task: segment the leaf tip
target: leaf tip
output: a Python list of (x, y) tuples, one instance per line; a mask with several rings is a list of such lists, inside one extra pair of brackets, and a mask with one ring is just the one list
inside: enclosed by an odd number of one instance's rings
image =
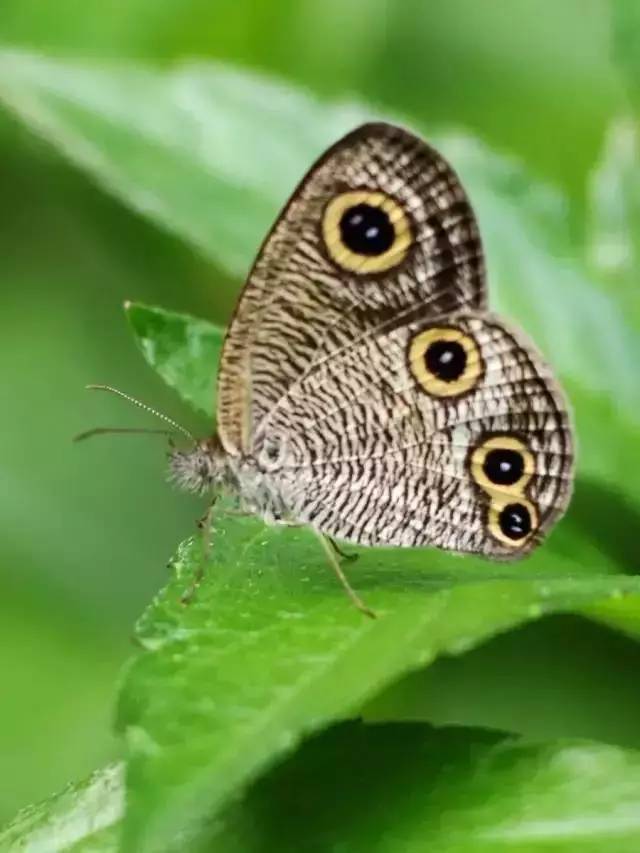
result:
[(139, 303), (128, 299), (123, 301), (123, 309), (126, 319), (135, 332), (140, 332), (139, 324), (142, 312), (139, 310), (145, 308)]

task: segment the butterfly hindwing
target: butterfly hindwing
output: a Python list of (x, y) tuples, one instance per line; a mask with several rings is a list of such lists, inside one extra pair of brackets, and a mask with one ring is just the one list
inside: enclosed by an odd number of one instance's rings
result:
[(571, 493), (573, 458), (571, 428), (566, 402), (543, 359), (525, 338), (493, 315), (467, 312), (438, 318), (417, 317), (394, 324), (351, 345), (301, 378), (266, 419), (256, 439), (258, 452), (267, 442), (280, 460), (270, 474), (294, 516), (333, 536), (362, 544), (432, 545), (451, 550), (512, 559), (531, 551), (566, 507)]

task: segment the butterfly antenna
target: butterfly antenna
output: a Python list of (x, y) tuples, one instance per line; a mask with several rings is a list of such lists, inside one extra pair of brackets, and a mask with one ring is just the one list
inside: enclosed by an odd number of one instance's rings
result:
[(171, 437), (175, 435), (175, 431), (167, 429), (116, 427), (97, 427), (82, 432), (74, 436), (72, 440), (75, 442), (79, 442), (97, 435), (108, 434), (158, 434)]
[[(86, 386), (86, 390), (96, 390), (108, 392), (120, 397), (126, 400), (132, 404), (153, 415), (166, 423), (175, 431), (181, 433), (195, 444), (196, 440), (191, 432), (179, 424), (171, 418), (139, 400), (111, 386), (105, 385), (92, 384)], [(164, 430), (139, 430), (103, 428), (99, 428), (94, 430), (90, 430), (77, 436), (75, 440), (81, 440), (89, 437), (93, 435), (108, 432), (153, 432), (168, 433)]]

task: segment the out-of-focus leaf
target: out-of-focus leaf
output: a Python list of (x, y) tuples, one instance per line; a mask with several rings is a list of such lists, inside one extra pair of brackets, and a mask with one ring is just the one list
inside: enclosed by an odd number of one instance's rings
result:
[(86, 853), (114, 853), (117, 849), (115, 827), (119, 827), (124, 810), (124, 769), (122, 765), (112, 765), (95, 773), (83, 782), (71, 785), (61, 793), (44, 802), (24, 809), (0, 833), (0, 849), (8, 853), (46, 851)]
[(589, 248), (591, 262), (601, 278), (608, 283), (611, 292), (619, 303), (626, 306), (629, 319), (633, 321), (636, 328), (640, 328), (640, 300), (638, 283), (640, 275), (640, 125), (637, 117), (628, 116), (617, 119), (609, 128), (601, 161), (593, 171), (590, 183), (590, 225)]
[(125, 826), (128, 851), (154, 850), (181, 828), (197, 825), (309, 733), (356, 712), (363, 703), (404, 674), (428, 664), (441, 654), (462, 654), (497, 633), (554, 612), (576, 612), (614, 596), (626, 595), (631, 608), (639, 606), (640, 578), (576, 576), (576, 565), (547, 554), (547, 566), (556, 576), (534, 576), (534, 560), (527, 568), (503, 567), (419, 550), (367, 549), (349, 572), (353, 583), (380, 618), (370, 621), (351, 607), (327, 567), (315, 537), (309, 531), (268, 528), (254, 518), (240, 519), (219, 514), (214, 528), (214, 554), (204, 582), (187, 608), (179, 602), (201, 560), (200, 542), (184, 544), (175, 560), (175, 577), (141, 619), (136, 634), (145, 651), (133, 662), (124, 683), (118, 720), (128, 739), (128, 813)]
[(473, 729), (436, 729), (423, 725), (366, 725), (353, 723), (340, 725), (303, 745), (297, 753), (255, 785), (241, 804), (230, 809), (218, 822), (215, 830), (201, 833), (191, 849), (219, 853), (323, 853), (329, 849), (349, 853), (433, 853), (530, 853), (541, 850), (557, 853), (599, 853), (603, 850), (634, 853), (640, 844), (640, 753), (592, 743), (558, 743), (526, 745)]
[(619, 598), (615, 597), (607, 601), (600, 602), (585, 609), (584, 614), (595, 620), (624, 632), (630, 637), (640, 640), (640, 602), (631, 602), (624, 600), (624, 597)]
[[(299, 750), (250, 787), (246, 795), (215, 818), (163, 841), (166, 850), (205, 853), (317, 853), (337, 849), (349, 853), (367, 850), (373, 853), (429, 853), (435, 849), (444, 853), (529, 853), (538, 849), (566, 853), (599, 853), (604, 849), (624, 853), (635, 853), (640, 842), (640, 752), (586, 742), (557, 742), (530, 744), (477, 729), (459, 727), (437, 729), (421, 724), (366, 725), (346, 722), (308, 740)], [(123, 791), (117, 776), (110, 784), (110, 795), (99, 799), (84, 813), (64, 795), (52, 799), (46, 808), (55, 802), (59, 817), (77, 825), (74, 833), (63, 837), (53, 832), (38, 838), (16, 823), (9, 850), (67, 850), (76, 853), (116, 853), (121, 826), (111, 800), (121, 802)], [(113, 773), (111, 767), (75, 789), (90, 788)], [(78, 839), (69, 848), (66, 838)]]
[(145, 359), (171, 387), (178, 390), (182, 397), (196, 408), (206, 413), (210, 413), (215, 410), (214, 378), (217, 369), (224, 331), (209, 323), (166, 310), (130, 303), (125, 306), (128, 319)]
[[(29, 54), (6, 51), (0, 54), (0, 99), (33, 128), (132, 207), (194, 243), (219, 265), (243, 277), (260, 243), (285, 199), (315, 157), (331, 142), (364, 119), (382, 116), (370, 105), (322, 103), (301, 90), (245, 72), (214, 64), (191, 64), (168, 73), (137, 66), (106, 66), (51, 60)], [(519, 318), (560, 371), (583, 387), (604, 394), (615, 393), (617, 406), (637, 419), (640, 391), (632, 365), (640, 362), (640, 344), (619, 309), (568, 259), (569, 248), (540, 223), (549, 217), (562, 220), (563, 200), (550, 189), (536, 185), (522, 170), (463, 135), (429, 136), (449, 157), (464, 179), (477, 210), (488, 251), (494, 304)]]
[[(527, 739), (539, 741), (572, 738), (580, 738), (640, 749), (640, 730), (637, 724), (637, 710), (640, 706), (640, 683), (628, 675), (640, 669), (640, 643), (591, 621), (598, 616), (605, 623), (607, 606), (619, 603), (611, 598), (600, 605), (582, 610), (582, 616), (557, 615), (524, 625), (518, 629), (498, 636), (461, 656), (441, 657), (428, 668), (411, 673), (374, 698), (361, 712), (363, 719), (379, 722), (420, 721), (438, 725), (466, 725), (519, 733)], [(637, 605), (629, 607), (621, 601), (622, 608), (612, 623), (617, 629), (634, 626), (637, 641), (640, 622)], [(624, 622), (624, 613), (630, 617), (628, 627)]]
[(613, 56), (621, 72), (629, 93), (630, 97), (636, 108), (636, 115), (640, 116), (640, 7), (635, 0), (611, 0)]

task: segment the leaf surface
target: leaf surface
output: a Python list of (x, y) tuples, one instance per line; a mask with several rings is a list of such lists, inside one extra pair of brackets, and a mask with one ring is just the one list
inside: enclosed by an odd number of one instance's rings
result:
[(136, 636), (145, 650), (132, 664), (124, 683), (118, 719), (129, 745), (127, 850), (153, 850), (182, 826), (197, 825), (311, 732), (357, 713), (362, 704), (406, 673), (425, 666), (441, 655), (460, 655), (498, 633), (551, 613), (581, 611), (607, 600), (623, 598), (630, 612), (638, 613), (640, 578), (571, 576), (572, 565), (554, 559), (555, 576), (537, 575), (533, 558), (526, 568), (497, 568), (478, 560), (461, 560), (422, 550), (368, 549), (350, 570), (350, 579), (378, 615), (372, 622), (352, 608), (326, 566), (314, 535), (305, 530), (268, 528), (255, 518), (240, 519), (220, 513), (216, 521), (214, 557), (195, 599), (187, 608), (179, 601), (200, 561), (200, 542), (188, 542), (180, 550), (174, 566), (175, 577), (140, 620)]
[(612, 18), (612, 54), (625, 82), (630, 99), (635, 108), (636, 116), (640, 115), (640, 8), (634, 0), (612, 0), (610, 6)]
[(215, 378), (223, 340), (223, 330), (210, 323), (177, 313), (128, 302), (125, 307), (127, 317), (138, 344), (146, 360), (159, 374), (169, 386), (177, 390), (184, 400), (200, 411), (210, 414), (215, 410)]
[[(241, 800), (229, 806), (218, 818), (166, 841), (172, 853), (186, 849), (196, 853), (269, 853), (319, 853), (331, 849), (357, 853), (365, 849), (380, 853), (426, 853), (435, 849), (444, 853), (531, 853), (538, 850), (566, 853), (613, 850), (617, 853), (634, 853), (640, 841), (640, 752), (586, 742), (557, 742), (529, 744), (494, 733), (464, 727), (436, 729), (427, 725), (343, 723), (311, 739), (251, 787)], [(55, 849), (72, 853), (116, 853), (123, 823), (116, 817), (124, 794), (121, 771), (108, 767), (74, 790), (89, 790), (108, 781), (109, 795), (96, 798), (89, 821), (66, 791), (32, 810), (30, 821), (16, 820), (0, 834), (3, 850)], [(59, 823), (76, 824), (74, 835), (62, 834), (47, 821), (54, 809)], [(49, 828), (45, 836), (32, 833), (37, 822)], [(35, 847), (44, 842), (49, 848)]]
[(637, 283), (640, 266), (640, 124), (634, 115), (619, 116), (608, 129), (602, 156), (591, 174), (589, 189), (590, 197), (590, 222), (589, 247), (590, 259), (596, 271), (618, 303), (626, 307), (627, 315), (636, 328), (640, 328), (640, 305)]
[(65, 790), (45, 801), (22, 810), (0, 833), (0, 850), (12, 853), (19, 851), (39, 851), (54, 850), (58, 853), (69, 851), (89, 853), (109, 853), (116, 850), (115, 838), (124, 812), (124, 766), (114, 764), (96, 772), (82, 782), (68, 786)]
[(219, 831), (204, 835), (201, 850), (253, 853), (269, 851), (320, 853), (329, 849), (355, 853), (365, 850), (375, 853), (478, 853), (552, 851), (559, 853), (599, 853), (603, 850), (634, 853), (640, 841), (640, 753), (597, 744), (561, 743), (527, 745), (478, 730), (460, 728), (440, 729), (417, 725), (368, 726), (354, 723), (339, 725), (302, 746), (298, 753), (254, 786), (244, 802), (221, 818)]

